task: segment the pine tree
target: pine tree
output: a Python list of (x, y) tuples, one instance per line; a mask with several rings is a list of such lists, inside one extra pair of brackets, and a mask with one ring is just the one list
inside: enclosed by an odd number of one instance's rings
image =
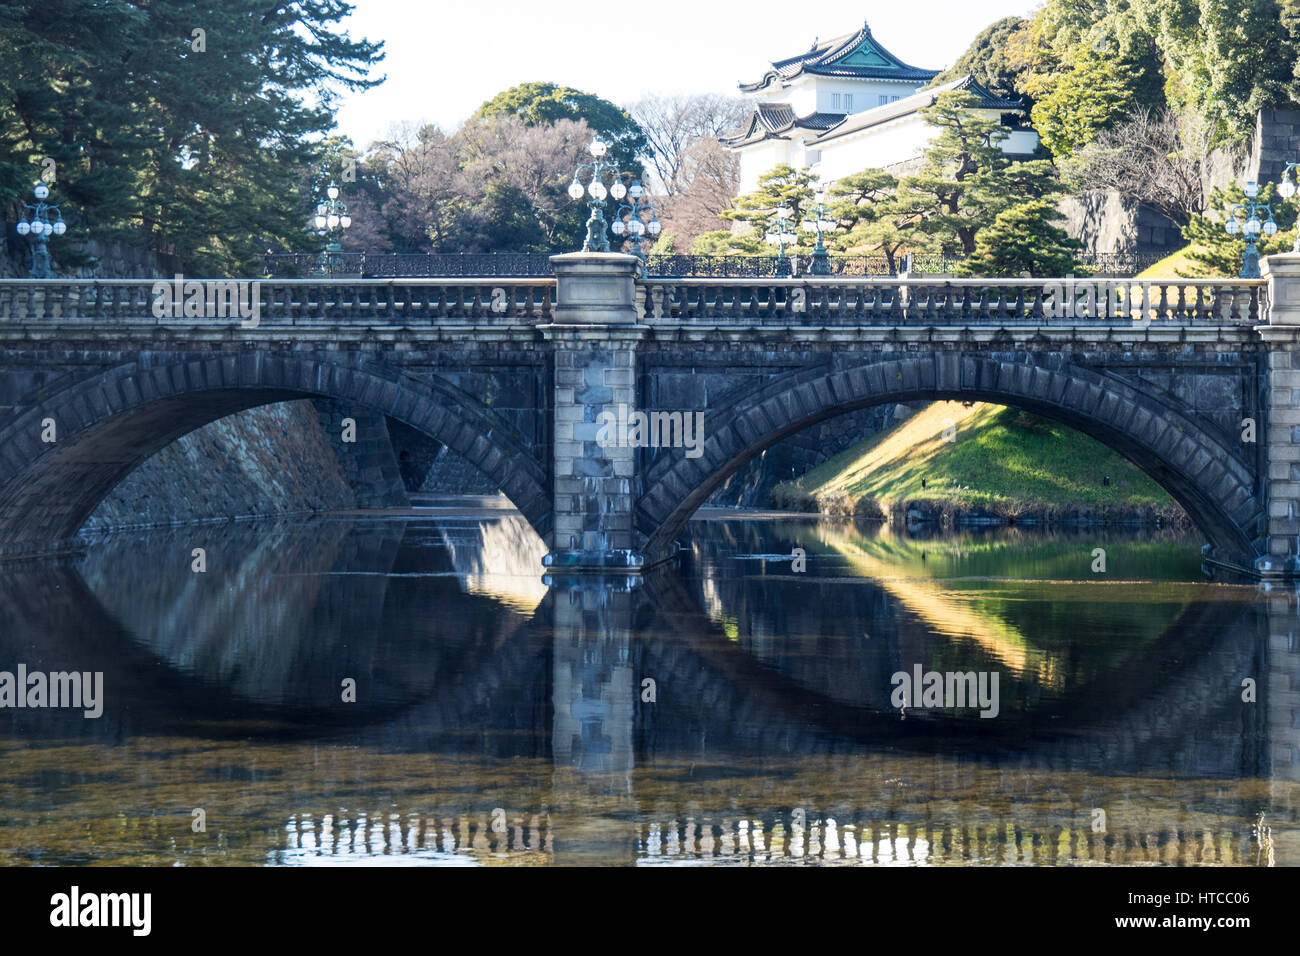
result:
[(811, 253), (813, 244), (799, 227), (806, 211), (812, 207), (817, 177), (806, 168), (797, 170), (787, 164), (780, 164), (760, 176), (757, 191), (737, 197), (732, 208), (719, 213), (721, 219), (745, 223), (751, 228), (739, 234), (720, 229), (697, 236), (693, 251), (699, 254), (762, 254), (767, 247), (764, 238), (775, 222), (778, 209), (784, 204), (791, 212), (789, 223), (795, 230), (785, 248), (787, 255)]
[(940, 94), (933, 105), (920, 111), (928, 123), (938, 128), (939, 134), (925, 154), (925, 166), (919, 174), (902, 178), (898, 186), (898, 217), (911, 224), (909, 230), (926, 235), (925, 243), (947, 254), (969, 256), (974, 252), (979, 231), (993, 223), (999, 213), (1015, 203), (1057, 195), (1061, 190), (1047, 161), (1010, 162), (999, 146), (1007, 134), (997, 120), (979, 115), (974, 109), (978, 101), (973, 95), (959, 90)]
[[(1226, 190), (1217, 186), (1211, 193), (1208, 215), (1194, 215), (1181, 232), (1189, 244), (1187, 257), (1191, 269), (1185, 273), (1189, 277), (1235, 277), (1241, 273), (1245, 243), (1241, 234), (1229, 235), (1224, 228), (1232, 207), (1246, 203), (1244, 188), (1235, 185)], [(1273, 183), (1260, 187), (1256, 202), (1267, 204), (1279, 229), (1273, 237), (1259, 235), (1257, 247), (1261, 257), (1289, 251), (1296, 237), (1295, 229), (1299, 203), (1297, 199), (1284, 200), (1277, 196)]]
[(1079, 275), (1084, 273), (1073, 257), (1080, 244), (1054, 223), (1065, 218), (1049, 201), (1035, 199), (1000, 211), (992, 224), (980, 230), (974, 253), (956, 267), (958, 274), (964, 276), (1015, 277), (1025, 275), (1037, 277)]
[[(353, 8), (343, 0), (309, 0), (272, 6), (256, 0), (226, 0), (221, 4), (174, 2), (143, 5), (92, 0), (9, 0), (0, 15), (0, 195), (10, 203), (26, 198), (46, 156), (56, 161), (58, 195), (70, 225), (69, 240), (54, 254), (65, 259), (79, 237), (127, 240), (170, 258), (164, 265), (197, 274), (245, 273), (258, 267), (265, 247), (312, 248), (316, 242), (306, 226), (314, 198), (305, 194), (307, 174), (319, 158), (318, 136), (331, 128), (338, 88), (360, 89), (378, 83), (367, 72), (382, 57), (380, 45), (350, 38), (335, 27)], [(312, 93), (316, 106), (303, 102)]]

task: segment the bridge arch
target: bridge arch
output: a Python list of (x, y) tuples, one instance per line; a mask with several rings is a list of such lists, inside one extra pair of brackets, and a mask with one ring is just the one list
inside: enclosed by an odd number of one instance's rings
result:
[(1266, 518), (1259, 479), (1232, 449), (1172, 405), (1111, 376), (1066, 361), (1042, 366), (1027, 360), (999, 360), (982, 354), (940, 353), (893, 358), (829, 372), (824, 368), (787, 374), (706, 414), (703, 454), (695, 459), (674, 456), (655, 463), (648, 472), (634, 520), (651, 560), (671, 553), (672, 543), (688, 519), (728, 477), (754, 456), (790, 435), (832, 417), (881, 403), (926, 400), (982, 401), (1018, 407), (1058, 421), (1091, 436), (1127, 458), (1165, 489), (1187, 512), (1220, 556), (1246, 565), (1263, 551)]
[[(49, 388), (0, 431), (0, 553), (38, 552), (67, 544), (110, 490), (135, 467), (179, 437), (207, 423), (255, 406), (312, 397), (329, 398), (396, 418), (458, 452), (494, 481), (544, 540), (552, 521), (545, 469), (506, 423), (481, 403), (447, 383), (422, 379), (373, 363), (310, 354), (247, 350), (236, 355), (205, 353), (175, 355), (155, 365), (138, 361), (119, 365), (64, 386)], [(42, 421), (53, 418), (58, 433), (55, 443), (41, 442)]]

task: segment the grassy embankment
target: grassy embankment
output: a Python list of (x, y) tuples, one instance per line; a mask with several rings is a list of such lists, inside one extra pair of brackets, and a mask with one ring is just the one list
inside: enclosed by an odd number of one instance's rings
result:
[[(885, 432), (850, 447), (796, 481), (780, 483), (773, 491), (773, 507), (790, 510), (883, 517), (913, 512), (930, 518), (983, 517), (1016, 520), (1062, 521), (1182, 520), (1185, 513), (1159, 486), (1130, 463), (1095, 440), (1062, 425), (1014, 409), (979, 403), (967, 407), (958, 402), (936, 402)], [(955, 428), (955, 441), (946, 440), (945, 429)]]

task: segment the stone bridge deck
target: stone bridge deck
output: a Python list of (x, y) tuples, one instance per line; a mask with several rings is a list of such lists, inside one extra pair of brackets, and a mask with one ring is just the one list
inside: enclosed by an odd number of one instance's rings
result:
[[(1125, 454), (1172, 493), (1205, 532), (1214, 559), (1269, 575), (1300, 570), (1300, 366), (1292, 367), (1300, 299), (1300, 257), (1272, 257), (1263, 280), (995, 279), (641, 279), (631, 256), (577, 254), (555, 258), (556, 279), (258, 280), (0, 280), (0, 554), (48, 550), (71, 539), (100, 498), (137, 464), (185, 431), (250, 406), (306, 396), (328, 398), (402, 421), (460, 452), (508, 494), (547, 543), (550, 567), (639, 569), (671, 556), (683, 522), (729, 476), (776, 441), (838, 415), (889, 402), (949, 398), (1021, 406), (1073, 426)], [(646, 413), (654, 435), (610, 431), (620, 410)], [(702, 414), (697, 442), (684, 429)]]

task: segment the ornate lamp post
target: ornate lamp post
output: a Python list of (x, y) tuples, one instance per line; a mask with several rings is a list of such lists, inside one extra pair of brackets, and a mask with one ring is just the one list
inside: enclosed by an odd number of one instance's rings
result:
[(817, 239), (809, 271), (813, 275), (831, 275), (831, 270), (828, 253), (823, 243), (823, 234), (835, 229), (835, 222), (829, 218), (829, 212), (824, 204), (825, 196), (824, 189), (819, 187), (815, 195), (816, 205), (811, 215), (803, 220), (802, 227), (805, 231), (815, 232)]
[(328, 238), (324, 252), (320, 258), (319, 273), (327, 276), (339, 260), (341, 252), (341, 240), (343, 231), (351, 226), (352, 221), (345, 203), (339, 199), (340, 189), (332, 180), (326, 190), (326, 200), (318, 204), (313, 221), (313, 225), (317, 234)]
[(776, 217), (765, 237), (765, 242), (778, 246), (778, 255), (775, 272), (776, 277), (788, 277), (791, 273), (790, 262), (785, 253), (785, 247), (793, 242), (796, 231), (790, 221), (794, 212), (782, 202), (775, 214)]
[[(658, 236), (662, 228), (651, 204), (639, 201), (644, 191), (640, 182), (634, 180), (626, 190), (626, 194), (632, 197), (632, 205), (622, 204), (618, 207), (618, 216), (609, 228), (620, 239), (627, 237), (633, 245), (633, 254), (645, 262), (646, 256), (641, 247), (642, 236), (648, 234), (652, 239)], [(611, 193), (618, 199), (622, 185), (620, 181), (611, 188)], [(647, 223), (642, 220), (642, 213), (649, 211), (652, 219)], [(631, 214), (624, 220), (624, 211)]]
[[(1297, 192), (1297, 182), (1291, 178), (1293, 173), (1300, 165), (1296, 162), (1289, 162), (1284, 169), (1278, 191), (1282, 198), (1290, 200)], [(1297, 236), (1292, 249), (1292, 253), (1300, 253), (1300, 222), (1297, 222)], [(1300, 173), (1296, 173), (1297, 178), (1300, 178)]]
[[(1272, 236), (1278, 231), (1268, 204), (1255, 202), (1259, 192), (1258, 182), (1250, 181), (1245, 184), (1246, 203), (1234, 205), (1229, 211), (1229, 217), (1225, 225), (1225, 231), (1231, 236), (1243, 234), (1246, 244), (1243, 254), (1243, 263), (1240, 278), (1260, 278), (1259, 257), (1257, 243), (1259, 235)], [(1262, 221), (1259, 217), (1261, 211), (1267, 215), (1267, 219)]]
[[(594, 161), (588, 164), (579, 164), (567, 193), (576, 201), (588, 194), (591, 212), (587, 224), (587, 232), (582, 251), (587, 252), (610, 252), (610, 247), (606, 232), (607, 226), (603, 213), (604, 200), (611, 194), (617, 201), (627, 195), (627, 189), (618, 177), (616, 167), (604, 161), (609, 145), (596, 138), (588, 147)], [(578, 177), (585, 170), (591, 170), (591, 178), (585, 188)], [(614, 182), (607, 188), (604, 181), (607, 173), (614, 173)]]
[[(46, 244), (50, 235), (61, 236), (66, 232), (66, 225), (63, 220), (58, 206), (44, 202), (49, 195), (48, 186), (43, 182), (38, 182), (33, 189), (33, 194), (36, 200), (35, 204), (24, 204), (24, 209), (31, 211), (31, 218), (27, 220), (25, 211), (16, 226), (17, 233), (22, 236), (31, 235), (35, 240), (33, 247), (30, 277), (37, 279), (48, 279), (52, 277), (49, 251)], [(50, 216), (52, 212), (55, 218), (51, 223)]]

